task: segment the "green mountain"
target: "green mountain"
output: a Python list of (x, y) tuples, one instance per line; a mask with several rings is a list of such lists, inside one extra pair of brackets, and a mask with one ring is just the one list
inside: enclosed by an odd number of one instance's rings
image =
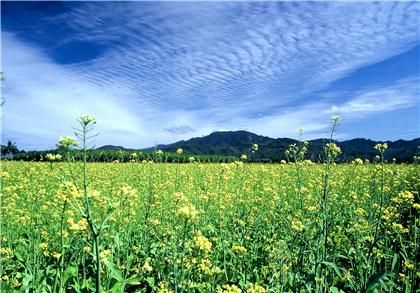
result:
[[(192, 138), (188, 140), (184, 140), (166, 145), (160, 145), (156, 146), (158, 149), (170, 152), (175, 152), (177, 148), (182, 148), (186, 154), (201, 155), (222, 155), (235, 156), (239, 157), (243, 154), (247, 154), (251, 159), (267, 161), (278, 161), (285, 158), (284, 152), (290, 144), (297, 143), (299, 141), (288, 138), (279, 138), (275, 139), (245, 131), (219, 131), (203, 137)], [(367, 139), (358, 138), (345, 141), (335, 141), (342, 151), (340, 158), (343, 161), (349, 161), (355, 158), (359, 158), (372, 160), (378, 153), (373, 147), (378, 143), (384, 143)], [(409, 141), (404, 140), (388, 141), (388, 149), (385, 154), (386, 159), (390, 160), (395, 157), (398, 162), (411, 161), (414, 155), (419, 155), (420, 137)], [(325, 139), (316, 139), (309, 142), (307, 158), (317, 162), (322, 156)], [(259, 149), (256, 153), (251, 153), (251, 146), (255, 143), (259, 145)], [(149, 150), (154, 148), (147, 148)]]
[(97, 150), (130, 150), (121, 146), (107, 145), (103, 145), (105, 146), (102, 146), (98, 148), (95, 149)]
[[(136, 152), (138, 160), (153, 160), (169, 162), (178, 161), (187, 162), (190, 155), (204, 162), (228, 162), (236, 160), (243, 154), (247, 155), (249, 161), (275, 162), (286, 159), (284, 153), (289, 145), (300, 142), (289, 138), (272, 138), (245, 131), (226, 131), (224, 132), (215, 132), (203, 137), (192, 138), (188, 140), (184, 140), (169, 144), (139, 150), (126, 148), (122, 146), (105, 145), (94, 150), (90, 150), (88, 154), (88, 161), (110, 162), (117, 160), (123, 162), (131, 160), (131, 153)], [(338, 159), (343, 162), (359, 158), (373, 160), (378, 153), (373, 147), (378, 143), (384, 143), (367, 139), (358, 138), (345, 141), (333, 141), (341, 148), (342, 152)], [(420, 157), (420, 138), (408, 140), (386, 141), (389, 147), (385, 153), (385, 159), (390, 160), (394, 158), (399, 162), (413, 162), (413, 156)], [(57, 153), (57, 150), (39, 151), (19, 151), (11, 141), (8, 146), (1, 146), (2, 154), (2, 159), (10, 159), (30, 161), (39, 161), (49, 152)], [(308, 151), (305, 158), (320, 162), (323, 158), (323, 145), (329, 141), (325, 139), (309, 140)], [(155, 149), (164, 150), (164, 155), (156, 158)], [(180, 158), (176, 153), (177, 148), (182, 148), (185, 155)], [(253, 144), (259, 144), (259, 150), (253, 154), (251, 148)], [(81, 159), (81, 153), (75, 152), (76, 159)]]

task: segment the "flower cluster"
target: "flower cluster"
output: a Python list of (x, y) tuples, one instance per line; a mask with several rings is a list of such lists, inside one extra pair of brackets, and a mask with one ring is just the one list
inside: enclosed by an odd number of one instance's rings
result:
[(68, 150), (78, 146), (79, 144), (75, 138), (71, 136), (61, 136), (57, 145), (55, 145), (59, 148), (65, 149)]
[(341, 153), (341, 150), (339, 146), (338, 146), (334, 143), (327, 143), (325, 146), (325, 151), (328, 157), (335, 158)]
[(46, 158), (47, 160), (52, 162), (53, 161), (61, 161), (62, 159), (62, 155), (58, 154), (54, 154), (48, 153), (46, 156)]
[(244, 247), (240, 245), (234, 245), (232, 248), (232, 252), (239, 254), (242, 254), (243, 255), (247, 253), (247, 249)]
[(296, 231), (298, 232), (302, 232), (303, 231), (305, 227), (301, 221), (299, 220), (293, 220), (291, 224), (291, 228)]
[(96, 124), (96, 119), (93, 117), (89, 115), (85, 115), (85, 116), (82, 115), (78, 117), (77, 121), (82, 125), (86, 127), (87, 126), (91, 125)]
[(382, 143), (384, 144), (376, 144), (374, 148), (379, 151), (379, 152), (383, 154), (384, 153), (387, 148), (388, 150), (388, 144), (386, 143)]
[(253, 144), (252, 147), (252, 152), (254, 152), (258, 151), (259, 147), (259, 145), (257, 144)]
[(334, 115), (330, 117), (332, 118), (330, 119), (334, 122), (332, 123), (338, 123), (341, 119), (342, 118), (338, 115)]
[(206, 254), (210, 253), (210, 252), (212, 248), (212, 243), (204, 236), (202, 234), (199, 230), (194, 237), (194, 246), (198, 249), (202, 251)]
[(198, 217), (199, 213), (194, 206), (190, 204), (187, 204), (178, 209), (177, 215), (188, 220), (196, 220)]

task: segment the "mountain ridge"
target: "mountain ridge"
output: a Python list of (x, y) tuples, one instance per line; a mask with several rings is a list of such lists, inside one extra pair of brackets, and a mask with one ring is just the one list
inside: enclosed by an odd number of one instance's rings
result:
[[(243, 154), (252, 155), (255, 160), (263, 160), (276, 161), (284, 159), (284, 151), (288, 148), (290, 144), (298, 143), (298, 140), (287, 138), (273, 138), (242, 130), (237, 131), (217, 131), (205, 136), (199, 137), (194, 137), (187, 140), (183, 140), (168, 144), (161, 144), (154, 147), (144, 148), (139, 150), (149, 151), (155, 149), (171, 152), (175, 152), (178, 148), (182, 148), (184, 153), (194, 155), (216, 155), (239, 156)], [(355, 138), (343, 141), (334, 141), (342, 150), (341, 160), (351, 160), (357, 157), (365, 159), (373, 159), (378, 153), (373, 147), (378, 143), (387, 143), (389, 148), (385, 154), (388, 159), (396, 158), (399, 161), (409, 161), (419, 152), (420, 138), (409, 140), (399, 139), (395, 141), (376, 141), (371, 139), (361, 138)], [(316, 161), (322, 156), (324, 142), (330, 139), (319, 138), (318, 139), (308, 140), (309, 144), (307, 157)], [(120, 146), (106, 145), (97, 149), (132, 150)], [(259, 144), (259, 150), (253, 154), (250, 151), (253, 144)]]

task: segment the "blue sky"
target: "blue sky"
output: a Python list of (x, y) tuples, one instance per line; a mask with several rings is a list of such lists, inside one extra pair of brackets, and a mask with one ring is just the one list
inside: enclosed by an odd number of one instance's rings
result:
[(206, 135), (217, 130), (246, 130), (272, 137), (298, 137), (298, 128), (304, 128), (304, 139), (324, 137), (329, 129), (331, 115), (337, 114), (343, 117), (336, 137), (341, 140), (362, 137), (379, 140), (411, 139), (420, 136), (420, 57), (419, 2), (384, 2), (374, 3), (352, 2), (177, 2), (1, 2), (1, 25), (2, 70), (6, 79), (1, 88), (5, 102), (2, 115), (2, 140), (12, 139), (23, 149), (52, 149), (60, 135), (70, 134), (76, 117), (81, 114), (91, 114), (97, 118), (100, 136), (96, 138), (96, 145), (111, 144), (138, 148)]

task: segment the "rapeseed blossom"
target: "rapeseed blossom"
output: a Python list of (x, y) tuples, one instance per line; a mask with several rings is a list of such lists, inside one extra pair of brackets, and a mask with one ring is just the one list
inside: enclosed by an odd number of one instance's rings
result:
[(201, 232), (197, 232), (195, 236), (194, 237), (194, 246), (198, 249), (202, 251), (207, 254), (210, 253), (210, 252), (212, 248), (212, 244), (206, 237), (201, 234)]
[(57, 145), (58, 148), (69, 149), (71, 149), (78, 146), (79, 144), (75, 138), (71, 136), (60, 136), (59, 141)]
[(198, 217), (199, 213), (194, 206), (190, 204), (187, 204), (178, 209), (178, 213), (177, 211), (178, 216), (183, 217), (188, 220), (196, 220)]

